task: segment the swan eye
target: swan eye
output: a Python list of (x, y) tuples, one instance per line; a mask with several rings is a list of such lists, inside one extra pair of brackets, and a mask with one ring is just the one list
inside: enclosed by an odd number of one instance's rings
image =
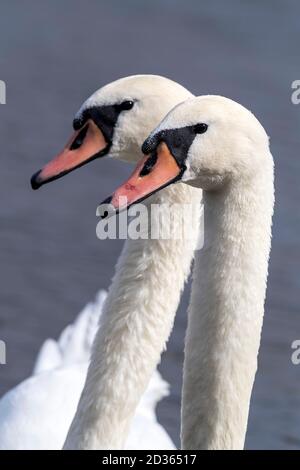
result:
[(208, 125), (204, 123), (199, 123), (194, 126), (194, 132), (197, 134), (202, 134), (206, 132), (208, 128)]
[(120, 108), (123, 110), (129, 110), (133, 108), (134, 104), (135, 103), (131, 100), (126, 100), (128, 101), (125, 101), (120, 104)]

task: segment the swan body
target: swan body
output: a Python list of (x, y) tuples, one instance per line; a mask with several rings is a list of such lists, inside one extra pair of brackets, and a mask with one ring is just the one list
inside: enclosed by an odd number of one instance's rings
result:
[[(91, 360), (82, 394), (64, 446), (65, 449), (119, 449), (124, 447), (136, 408), (158, 363), (171, 331), (182, 291), (190, 270), (199, 231), (199, 217), (190, 228), (189, 239), (164, 240), (152, 239), (127, 240), (116, 268), (116, 273), (109, 290), (100, 324), (93, 346)], [(140, 147), (144, 139), (173, 106), (192, 96), (190, 92), (177, 83), (163, 77), (148, 75), (138, 75), (118, 80), (101, 88), (84, 103), (76, 115), (74, 122), (75, 133), (63, 152), (34, 176), (31, 183), (34, 189), (61, 176), (94, 158), (93, 153), (136, 163), (141, 156)], [(182, 184), (175, 188), (167, 188), (152, 198), (151, 203), (161, 205), (161, 220), (165, 220), (170, 211), (170, 207), (174, 206), (175, 231), (181, 228), (182, 220), (176, 213), (174, 204), (185, 201), (197, 207), (201, 205), (202, 191)]]
[[(274, 200), (273, 161), (266, 132), (252, 113), (234, 101), (218, 96), (205, 96), (189, 99), (174, 108), (144, 142), (143, 149), (146, 154), (156, 155), (156, 163), (146, 175), (136, 177), (136, 173), (114, 193), (120, 196), (132, 188), (130, 205), (140, 200), (135, 194), (146, 194), (145, 187), (150, 194), (177, 180), (204, 189), (204, 248), (196, 254), (185, 347), (182, 413), (182, 449), (242, 449), (244, 444), (251, 394), (256, 371), (263, 315), (271, 240), (271, 228)], [(112, 201), (118, 208), (116, 199), (112, 196)], [(143, 162), (147, 166), (148, 156)]]
[[(0, 450), (58, 450), (62, 447), (77, 406), (86, 376), (92, 343), (96, 332), (106, 296), (105, 291), (100, 291), (94, 303), (88, 304), (78, 317), (73, 325), (69, 325), (62, 333), (58, 341), (48, 340), (44, 343), (38, 356), (32, 376), (10, 391), (0, 401)], [(174, 445), (166, 432), (156, 419), (155, 408), (158, 401), (168, 394), (168, 386), (162, 379), (159, 373), (155, 371), (145, 392), (137, 408), (126, 443), (126, 449), (174, 449)]]

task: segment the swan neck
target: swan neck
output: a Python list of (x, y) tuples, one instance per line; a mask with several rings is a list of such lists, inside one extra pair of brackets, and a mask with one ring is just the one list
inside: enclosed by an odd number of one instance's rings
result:
[(232, 182), (219, 192), (204, 192), (204, 209), (205, 237), (204, 248), (196, 254), (191, 297), (188, 316), (188, 328), (186, 336), (183, 390), (182, 425), (182, 440), (184, 449), (243, 449), (247, 424), (250, 399), (257, 366), (257, 361), (263, 317), (271, 233), (271, 221), (273, 210), (273, 167), (271, 157), (264, 169), (251, 181)]
[[(116, 268), (116, 273), (107, 297), (99, 329), (94, 342), (91, 362), (83, 392), (65, 444), (65, 449), (120, 449), (125, 446), (135, 412), (153, 374), (170, 334), (184, 284), (188, 276), (198, 236), (198, 223), (191, 228), (189, 240), (177, 239), (173, 240), (151, 239), (127, 240)], [(162, 205), (162, 221), (167, 217), (170, 210), (169, 204), (184, 202), (200, 205), (202, 192), (179, 183), (175, 188), (167, 188), (159, 193), (154, 202)], [(158, 399), (158, 391), (154, 390), (150, 388), (146, 390), (152, 397), (153, 404), (148, 406), (147, 413), (151, 413), (155, 422), (154, 406)], [(177, 230), (181, 229), (181, 221), (179, 217)]]

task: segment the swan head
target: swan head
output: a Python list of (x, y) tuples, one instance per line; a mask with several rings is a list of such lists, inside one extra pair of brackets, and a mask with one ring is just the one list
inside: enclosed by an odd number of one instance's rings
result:
[(219, 96), (202, 96), (188, 99), (171, 110), (144, 142), (142, 148), (144, 154), (132, 176), (105, 203), (109, 202), (118, 210), (125, 208), (120, 206), (120, 195), (126, 207), (134, 203), (139, 202), (160, 189), (170, 184), (181, 181), (193, 186), (209, 191), (219, 189), (230, 181), (255, 177), (260, 168), (266, 160), (270, 161), (269, 142), (268, 137), (263, 127), (251, 112), (239, 104), (227, 98)]
[(141, 145), (150, 132), (172, 107), (191, 96), (190, 92), (176, 82), (160, 76), (152, 75), (135, 75), (117, 80), (104, 86), (91, 95), (83, 104), (77, 112), (73, 121), (74, 132), (62, 152), (58, 155), (42, 169), (33, 175), (31, 182), (33, 189), (37, 189), (44, 184), (59, 178), (94, 159), (106, 156), (135, 163), (141, 156), (140, 149)]

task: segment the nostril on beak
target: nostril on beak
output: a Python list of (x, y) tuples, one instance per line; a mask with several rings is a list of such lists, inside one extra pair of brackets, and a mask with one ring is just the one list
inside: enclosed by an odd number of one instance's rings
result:
[(157, 161), (158, 157), (157, 152), (153, 152), (146, 161), (144, 165), (139, 174), (140, 177), (143, 177), (147, 175), (151, 172)]
[(81, 147), (81, 146), (83, 143), (87, 133), (88, 129), (88, 124), (85, 126), (84, 126), (75, 138), (70, 147), (70, 150), (76, 150)]

